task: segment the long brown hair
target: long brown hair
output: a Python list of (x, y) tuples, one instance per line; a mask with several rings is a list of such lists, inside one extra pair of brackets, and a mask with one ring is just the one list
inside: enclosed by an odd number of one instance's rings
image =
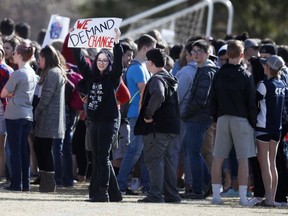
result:
[(45, 68), (42, 68), (42, 70), (40, 76), (40, 80), (38, 84), (40, 85), (44, 84), (42, 83), (44, 82), (49, 70), (53, 68), (57, 67), (61, 69), (61, 75), (67, 80), (66, 74), (64, 69), (63, 68), (59, 57), (57, 52), (54, 47), (50, 46), (51, 45), (47, 45), (42, 49), (41, 50), (39, 55), (45, 59)]

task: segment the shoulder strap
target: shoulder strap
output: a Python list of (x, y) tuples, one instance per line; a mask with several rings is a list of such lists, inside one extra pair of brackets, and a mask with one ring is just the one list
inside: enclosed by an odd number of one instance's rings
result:
[(127, 73), (129, 69), (132, 65), (138, 65), (136, 64), (141, 65), (142, 65), (141, 62), (137, 61), (139, 60), (133, 59), (125, 71), (124, 73), (123, 71), (123, 80), (126, 86), (127, 86), (127, 82), (126, 79)]

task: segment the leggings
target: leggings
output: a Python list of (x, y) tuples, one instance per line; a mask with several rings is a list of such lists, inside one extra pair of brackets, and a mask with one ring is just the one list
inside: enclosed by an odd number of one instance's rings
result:
[(51, 138), (42, 138), (34, 136), (34, 143), (33, 145), (36, 156), (38, 163), (39, 170), (49, 172), (54, 171), (54, 165), (53, 160), (52, 147), (53, 139)]

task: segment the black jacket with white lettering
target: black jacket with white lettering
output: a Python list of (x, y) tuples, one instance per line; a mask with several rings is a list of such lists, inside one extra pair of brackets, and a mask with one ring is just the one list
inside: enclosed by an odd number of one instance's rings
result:
[[(116, 92), (120, 82), (120, 78), (122, 74), (122, 58), (123, 52), (122, 48), (120, 44), (114, 44), (113, 54), (106, 49), (101, 49), (97, 54), (93, 62), (92, 67), (86, 61), (84, 55), (79, 48), (73, 48), (73, 54), (78, 67), (83, 77), (87, 82), (88, 87), (87, 110), (87, 115), (89, 120), (93, 122), (102, 121), (113, 120), (119, 117), (119, 112), (116, 99)], [(105, 54), (109, 61), (107, 69), (101, 74), (97, 67), (97, 59), (100, 53)], [(114, 59), (112, 58), (114, 53)]]

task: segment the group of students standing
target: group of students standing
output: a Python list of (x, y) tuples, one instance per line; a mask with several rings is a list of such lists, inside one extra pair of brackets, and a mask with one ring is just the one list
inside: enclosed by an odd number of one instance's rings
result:
[[(242, 42), (234, 38), (224, 43), (222, 48), (218, 47), (218, 59), (212, 54), (215, 49), (208, 40), (202, 37), (192, 37), (181, 47), (174, 65), (171, 65), (168, 48), (160, 39), (159, 32), (154, 31), (141, 35), (137, 41), (137, 47), (133, 41), (120, 41), (120, 30), (115, 28), (114, 50), (101, 49), (90, 63), (82, 49), (74, 48), (70, 49), (74, 64), (68, 66), (77, 68), (85, 83), (83, 92), (77, 92), (84, 103), (84, 117), (80, 120), (86, 121), (86, 146), (92, 153), (92, 173), (89, 189), (89, 202), (120, 202), (124, 195), (136, 195), (128, 186), (128, 179), (137, 161), (140, 161), (142, 192), (147, 196), (138, 202), (179, 203), (182, 199), (177, 190), (177, 175), (180, 161), (184, 168), (186, 189), (182, 197), (192, 199), (204, 199), (213, 192), (212, 204), (223, 204), (220, 193), (222, 189), (222, 165), (234, 146), (239, 166), (238, 177), (240, 205), (247, 206), (255, 205), (274, 206), (276, 201), (282, 205), (287, 204), (287, 186), (279, 201), (276, 195), (278, 180), (276, 161), (276, 154), (284, 154), (278, 150), (279, 141), (282, 147), (287, 117), (287, 72), (284, 60), (276, 52), (262, 59), (257, 53), (249, 54), (249, 49), (260, 48), (252, 39)], [(68, 115), (65, 94), (69, 80), (60, 54), (53, 46), (48, 45), (41, 49), (37, 58), (38, 76), (31, 66), (31, 60), (34, 56), (34, 49), (30, 44), (21, 42), (13, 47), (12, 58), (5, 63), (1, 61), (1, 128), (4, 135), (6, 126), (10, 152), (11, 176), (11, 185), (5, 189), (19, 191), (30, 191), (30, 152), (28, 138), (33, 130), (33, 146), (38, 164), (40, 179), (40, 191), (47, 192), (54, 191), (58, 180), (62, 186), (73, 186), (72, 162), (66, 162), (65, 173), (57, 177), (56, 170), (60, 167), (54, 163), (60, 150), (56, 146), (66, 145), (67, 151), (64, 155), (70, 154), (71, 137), (72, 130), (66, 121), (75, 120), (75, 114)], [(257, 155), (262, 173), (253, 173), (255, 191), (258, 187), (257, 179), (262, 179), (264, 187), (262, 195), (254, 193), (255, 199), (247, 200), (247, 190), (249, 186), (249, 160)], [(128, 101), (127, 113), (120, 114), (120, 105)], [(6, 50), (0, 45), (0, 60), (4, 59)], [(287, 166), (279, 178), (279, 182), (287, 177)], [(32, 107), (36, 91), (38, 100), (37, 106)], [(258, 59), (258, 68), (253, 59)], [(250, 163), (253, 171), (255, 163)], [(13, 66), (14, 71), (7, 64)]]

